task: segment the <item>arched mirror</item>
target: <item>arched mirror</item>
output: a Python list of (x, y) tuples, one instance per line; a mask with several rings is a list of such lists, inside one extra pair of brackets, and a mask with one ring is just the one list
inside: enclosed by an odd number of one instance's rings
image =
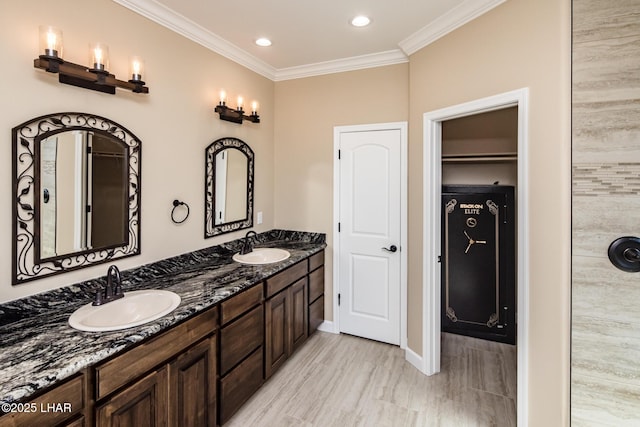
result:
[(254, 166), (254, 153), (248, 145), (239, 139), (227, 137), (215, 141), (206, 148), (205, 153), (206, 162), (205, 167), (205, 238), (245, 228), (250, 228), (253, 224), (253, 188)]
[(102, 117), (79, 113), (59, 113), (36, 118), (13, 129), (13, 172), (15, 211), (13, 225), (15, 240), (13, 256), (13, 285), (47, 276), (106, 262), (140, 253), (139, 212), (140, 186), (140, 140), (119, 124)]

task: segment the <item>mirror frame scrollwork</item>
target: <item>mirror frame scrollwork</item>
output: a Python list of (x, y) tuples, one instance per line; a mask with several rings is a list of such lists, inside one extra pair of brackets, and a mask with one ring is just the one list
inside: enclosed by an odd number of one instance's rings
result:
[[(88, 113), (65, 112), (41, 116), (28, 121), (12, 129), (12, 139), (13, 163), (12, 167), (14, 211), (12, 225), (14, 238), (12, 260), (12, 280), (14, 285), (86, 267), (140, 254), (140, 213), (141, 141), (123, 126), (109, 119)], [(107, 136), (122, 144), (125, 148), (128, 180), (127, 196), (128, 210), (127, 238), (123, 245), (90, 249), (41, 260), (36, 255), (40, 232), (39, 228), (40, 184), (40, 143), (48, 137), (64, 131), (83, 130)]]
[[(254, 167), (254, 152), (247, 144), (238, 138), (230, 137), (227, 137), (216, 140), (205, 148), (205, 218), (204, 237), (208, 238), (242, 229), (253, 227), (253, 209)], [(216, 173), (215, 160), (216, 156), (219, 152), (229, 148), (233, 148), (242, 152), (247, 158), (247, 214), (245, 218), (237, 221), (228, 222), (216, 225), (214, 220), (215, 218), (215, 179)]]

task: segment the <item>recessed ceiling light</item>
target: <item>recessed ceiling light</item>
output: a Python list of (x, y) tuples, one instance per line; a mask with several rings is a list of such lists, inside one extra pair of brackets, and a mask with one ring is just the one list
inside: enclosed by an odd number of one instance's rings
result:
[(267, 47), (272, 45), (272, 42), (267, 38), (261, 37), (263, 38), (258, 38), (255, 42), (258, 46)]
[(356, 27), (363, 27), (369, 25), (371, 21), (368, 17), (361, 15), (355, 17), (351, 20), (351, 24)]

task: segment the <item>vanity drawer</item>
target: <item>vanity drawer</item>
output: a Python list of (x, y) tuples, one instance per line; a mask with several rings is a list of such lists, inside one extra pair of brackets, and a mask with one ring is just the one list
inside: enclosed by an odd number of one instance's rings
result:
[(309, 301), (312, 302), (316, 300), (320, 296), (324, 294), (324, 266), (310, 273), (309, 278)]
[[(80, 374), (75, 377), (55, 387), (49, 391), (34, 399), (27, 403), (19, 404), (24, 410), (17, 412), (12, 412), (0, 417), (0, 427), (15, 427), (22, 426), (27, 427), (38, 426), (57, 425), (76, 416), (84, 410), (84, 375)], [(26, 409), (30, 410), (28, 413)]]
[(262, 286), (255, 286), (242, 292), (225, 301), (221, 305), (221, 326), (226, 324), (251, 308), (262, 303), (263, 297), (263, 290)]
[(309, 336), (318, 328), (318, 326), (324, 322), (324, 296), (322, 296), (309, 305), (309, 322), (308, 320)]
[(173, 327), (168, 331), (143, 343), (104, 363), (100, 364), (95, 368), (96, 388), (96, 400), (101, 399), (119, 388), (164, 362), (185, 348), (215, 331), (217, 323), (217, 306), (185, 322)]
[(264, 324), (263, 307), (260, 305), (234, 322), (223, 328), (220, 333), (220, 370), (221, 375), (225, 375), (234, 366), (250, 353), (263, 343)]
[(277, 293), (288, 286), (307, 274), (307, 260), (303, 260), (266, 280), (266, 299)]
[(312, 271), (321, 266), (324, 265), (324, 250), (320, 252), (313, 255), (309, 258), (309, 271)]
[(222, 426), (241, 406), (244, 402), (248, 400), (263, 383), (263, 348), (261, 347), (255, 351), (245, 360), (220, 381), (220, 408), (219, 413), (220, 419), (219, 421)]

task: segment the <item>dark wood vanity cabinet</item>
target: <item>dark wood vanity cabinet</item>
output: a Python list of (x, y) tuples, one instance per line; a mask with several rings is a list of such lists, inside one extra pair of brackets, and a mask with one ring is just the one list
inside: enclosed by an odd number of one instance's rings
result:
[(217, 421), (216, 383), (217, 363), (216, 333), (218, 310), (214, 307), (195, 317), (142, 344), (95, 367), (96, 405), (95, 416), (96, 426), (168, 426), (215, 426)]
[(220, 374), (219, 389), (219, 423), (223, 425), (262, 384), (264, 380), (263, 371), (264, 315), (263, 296), (263, 289), (262, 285), (257, 285), (232, 297), (221, 304), (220, 356), (219, 369)]

